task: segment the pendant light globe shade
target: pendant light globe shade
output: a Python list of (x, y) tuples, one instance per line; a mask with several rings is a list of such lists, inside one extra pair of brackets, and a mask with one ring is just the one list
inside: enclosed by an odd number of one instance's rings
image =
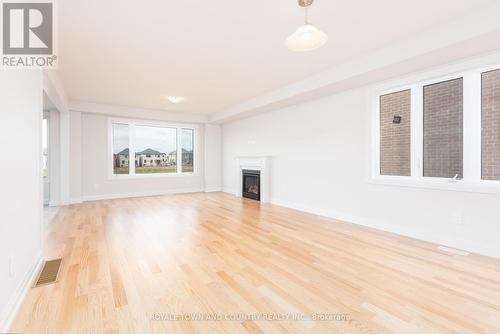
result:
[(286, 39), (285, 46), (290, 50), (298, 52), (310, 51), (321, 47), (327, 43), (328, 39), (328, 35), (317, 28), (313, 25), (309, 24), (305, 24), (297, 29), (295, 32)]

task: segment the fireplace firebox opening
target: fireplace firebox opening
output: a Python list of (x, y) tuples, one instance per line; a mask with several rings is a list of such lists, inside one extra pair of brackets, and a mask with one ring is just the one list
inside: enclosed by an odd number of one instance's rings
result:
[(255, 200), (260, 201), (260, 171), (256, 170), (242, 170), (242, 195), (243, 197)]

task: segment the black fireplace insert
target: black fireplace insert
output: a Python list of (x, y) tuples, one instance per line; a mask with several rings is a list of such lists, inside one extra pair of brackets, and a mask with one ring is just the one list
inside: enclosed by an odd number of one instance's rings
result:
[(242, 195), (243, 197), (260, 201), (260, 171), (256, 170), (242, 170)]

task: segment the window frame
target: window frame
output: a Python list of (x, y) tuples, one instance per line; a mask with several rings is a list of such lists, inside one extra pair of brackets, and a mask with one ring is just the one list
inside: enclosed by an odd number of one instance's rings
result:
[(496, 66), (490, 66), (488, 67), (479, 74), (479, 80), (481, 84), (480, 89), (480, 104), (481, 102), (480, 111), (481, 132), (480, 135), (481, 144), (480, 161), (480, 172), (481, 180), (483, 181), (495, 183), (495, 182), (499, 184), (500, 180), (487, 180), (483, 179), (483, 164), (482, 166), (483, 161), (482, 130), (483, 107), (483, 92), (482, 79), (483, 74), (494, 71), (500, 71), (500, 65)]
[[(179, 137), (179, 128), (175, 126), (169, 125), (159, 125), (150, 123), (146, 124), (143, 122), (136, 122), (129, 125), (133, 134), (129, 136), (129, 146), (134, 148), (134, 153), (133, 155), (134, 159), (133, 168), (130, 167), (130, 157), (129, 160), (129, 165), (130, 171), (128, 175), (131, 176), (140, 177), (144, 176), (149, 177), (152, 175), (163, 176), (168, 174), (173, 175), (179, 174), (178, 163), (179, 153), (178, 155)], [(135, 139), (135, 130), (137, 126), (149, 127), (164, 128), (171, 129), (175, 129), (176, 133), (176, 167), (176, 172), (174, 173), (170, 172), (166, 173), (142, 173), (136, 174), (135, 158), (136, 152), (134, 143)], [(152, 163), (154, 158), (146, 155), (146, 163)]]
[[(433, 85), (449, 83), (449, 82), (457, 80), (462, 80), (462, 112), (463, 122), (465, 119), (465, 103), (466, 99), (465, 94), (465, 80), (464, 76), (456, 76), (456, 77), (452, 75), (450, 79), (435, 81), (431, 81), (431, 83), (426, 83), (418, 87), (421, 89), (421, 101), (422, 103), (420, 116), (422, 124), (422, 140), (421, 144), (422, 148), (422, 154), (421, 159), (419, 165), (421, 169), (422, 177), (425, 179), (441, 179), (450, 180), (453, 178), (437, 177), (430, 177), (424, 175), (425, 169), (424, 170), (425, 164), (424, 162), (425, 158), (425, 113), (424, 109), (425, 103), (425, 96), (424, 91), (425, 87), (433, 86)], [(462, 149), (462, 174), (465, 175), (464, 169), (465, 159), (464, 155), (465, 143), (465, 124), (463, 124), (462, 133), (463, 142)]]
[[(197, 151), (195, 148), (195, 142), (196, 144), (195, 137), (195, 133), (196, 133), (195, 129), (187, 127), (181, 127), (180, 130), (180, 134), (178, 128), (178, 140), (180, 140), (180, 146), (178, 141), (178, 150), (180, 147), (180, 159), (182, 159), (177, 161), (180, 161), (180, 172), (186, 174), (192, 173), (194, 172), (196, 167), (195, 164), (196, 163), (195, 158), (195, 151)], [(182, 172), (183, 164), (182, 157), (183, 159), (182, 152), (183, 148), (182, 137), (182, 131), (184, 130), (190, 130), (192, 131), (192, 135), (193, 159), (192, 158), (193, 171), (191, 172)]]
[[(174, 123), (157, 121), (117, 118), (108, 118), (108, 145), (107, 152), (108, 156), (107, 161), (108, 179), (112, 180), (137, 179), (158, 178), (181, 177), (193, 177), (199, 175), (198, 164), (199, 155), (198, 136), (199, 131), (197, 126), (192, 124), (178, 123)], [(177, 171), (174, 173), (153, 173), (135, 174), (135, 148), (134, 144), (135, 138), (135, 126), (146, 126), (168, 128), (172, 128), (176, 129)], [(127, 124), (129, 127), (129, 174), (115, 174), (113, 169), (113, 123)], [(182, 155), (179, 151), (181, 144), (181, 129), (189, 129), (193, 131), (193, 172), (182, 172), (182, 167), (179, 162)], [(134, 163), (131, 162), (134, 156)]]
[(413, 123), (412, 125), (413, 119), (413, 113), (412, 111), (413, 107), (412, 103), (413, 99), (413, 90), (410, 88), (405, 88), (403, 89), (386, 94), (381, 94), (378, 96), (377, 103), (378, 113), (377, 117), (378, 137), (377, 135), (378, 141), (378, 164), (377, 171), (378, 175), (385, 176), (405, 177), (409, 177), (409, 176), (404, 176), (390, 175), (382, 174), (382, 167), (381, 160), (382, 154), (381, 143), (382, 145), (380, 134), (381, 136), (382, 128), (381, 120), (382, 112), (381, 108), (382, 106), (382, 97), (390, 94), (403, 92), (409, 90), (410, 92), (410, 157), (410, 177), (413, 169), (413, 146), (412, 148), (413, 140)]
[[(482, 143), (481, 133), (482, 97), (482, 87), (481, 74), (490, 71), (500, 68), (497, 56), (494, 62), (481, 59), (475, 60), (460, 64), (454, 64), (393, 81), (387, 82), (372, 88), (370, 92), (370, 109), (372, 116), (372, 147), (371, 168), (369, 182), (373, 184), (442, 190), (500, 194), (500, 180), (482, 180), (482, 159), (481, 155)], [(448, 178), (430, 177), (423, 177), (423, 150), (424, 146), (423, 135), (424, 98), (423, 93), (424, 86), (451, 80), (463, 78), (463, 179), (454, 181)], [(381, 162), (380, 155), (381, 151), (380, 124), (381, 120), (380, 97), (384, 95), (410, 89), (411, 120), (410, 141), (411, 176), (381, 175)]]

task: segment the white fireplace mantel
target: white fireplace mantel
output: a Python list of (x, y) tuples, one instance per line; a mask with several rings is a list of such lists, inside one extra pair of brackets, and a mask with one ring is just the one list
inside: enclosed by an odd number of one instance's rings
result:
[(242, 197), (242, 170), (246, 169), (249, 170), (256, 170), (260, 171), (260, 198), (261, 202), (266, 203), (270, 201), (270, 176), (271, 160), (272, 156), (236, 156), (237, 164), (237, 197)]

